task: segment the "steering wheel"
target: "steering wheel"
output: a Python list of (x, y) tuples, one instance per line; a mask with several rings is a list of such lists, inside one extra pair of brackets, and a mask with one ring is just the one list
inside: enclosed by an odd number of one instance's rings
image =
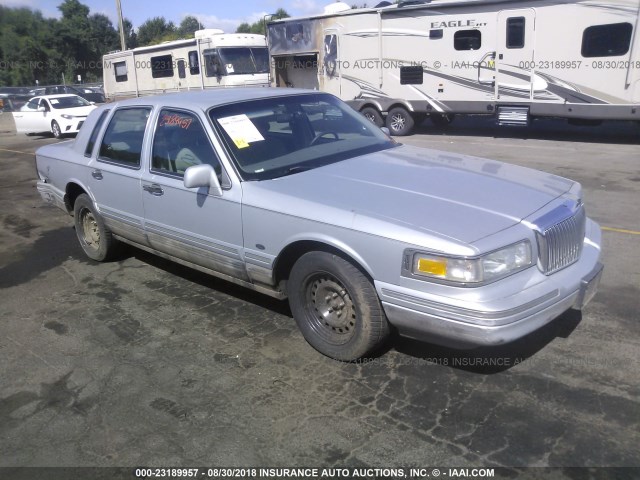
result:
[(339, 140), (339, 135), (335, 132), (321, 132), (314, 137), (310, 143), (310, 147), (316, 145), (318, 141), (326, 135), (333, 135), (334, 137), (334, 141), (335, 141)]

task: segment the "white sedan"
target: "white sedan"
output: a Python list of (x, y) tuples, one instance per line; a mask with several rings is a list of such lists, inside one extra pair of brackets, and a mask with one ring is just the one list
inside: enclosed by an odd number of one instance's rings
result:
[(77, 133), (88, 115), (96, 106), (79, 96), (71, 94), (63, 94), (59, 95), (47, 95), (34, 97), (18, 111), (13, 113), (17, 133), (32, 133), (51, 132), (57, 139), (67, 134), (73, 134)]

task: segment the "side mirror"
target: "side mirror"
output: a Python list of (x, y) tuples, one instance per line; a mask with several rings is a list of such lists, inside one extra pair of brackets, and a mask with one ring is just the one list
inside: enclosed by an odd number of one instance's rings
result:
[(198, 165), (194, 165), (186, 169), (184, 173), (183, 183), (186, 188), (198, 188), (203, 187), (208, 188), (211, 195), (218, 196), (222, 196), (222, 189), (215, 171), (211, 165), (207, 164), (202, 164)]
[(46, 108), (43, 106), (39, 106), (37, 109), (38, 112), (46, 112)]

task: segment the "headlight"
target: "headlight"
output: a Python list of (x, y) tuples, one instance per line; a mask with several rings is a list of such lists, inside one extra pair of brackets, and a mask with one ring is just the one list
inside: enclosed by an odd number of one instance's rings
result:
[(531, 246), (528, 239), (520, 242), (475, 258), (463, 258), (417, 252), (409, 252), (408, 257), (405, 257), (405, 271), (409, 269), (407, 264), (410, 260), (410, 273), (416, 277), (423, 277), (464, 284), (479, 284), (488, 283), (512, 274), (533, 264)]
[(73, 115), (63, 114), (60, 116), (65, 119), (73, 119), (74, 117)]

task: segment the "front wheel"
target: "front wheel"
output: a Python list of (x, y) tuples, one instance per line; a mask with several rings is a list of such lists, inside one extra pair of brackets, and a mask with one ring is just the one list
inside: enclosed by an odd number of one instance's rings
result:
[(390, 110), (386, 118), (386, 125), (392, 135), (399, 136), (405, 136), (412, 132), (414, 124), (414, 120), (410, 113), (404, 108), (400, 107), (396, 107)]
[(288, 283), (289, 302), (294, 318), (307, 342), (322, 354), (341, 361), (353, 361), (373, 353), (380, 348), (390, 334), (390, 328), (374, 287), (367, 277), (351, 263), (334, 254), (317, 251), (305, 254), (294, 264)]
[(80, 194), (76, 200), (74, 206), (74, 218), (76, 234), (82, 248), (87, 256), (92, 259), (98, 261), (105, 261), (112, 257), (115, 252), (117, 246), (116, 241), (113, 237), (111, 232), (106, 226), (102, 218), (96, 211), (92, 201), (89, 196), (85, 194)]
[(59, 139), (63, 136), (62, 135), (61, 129), (58, 123), (54, 120), (52, 123), (51, 128), (52, 133), (55, 138)]

